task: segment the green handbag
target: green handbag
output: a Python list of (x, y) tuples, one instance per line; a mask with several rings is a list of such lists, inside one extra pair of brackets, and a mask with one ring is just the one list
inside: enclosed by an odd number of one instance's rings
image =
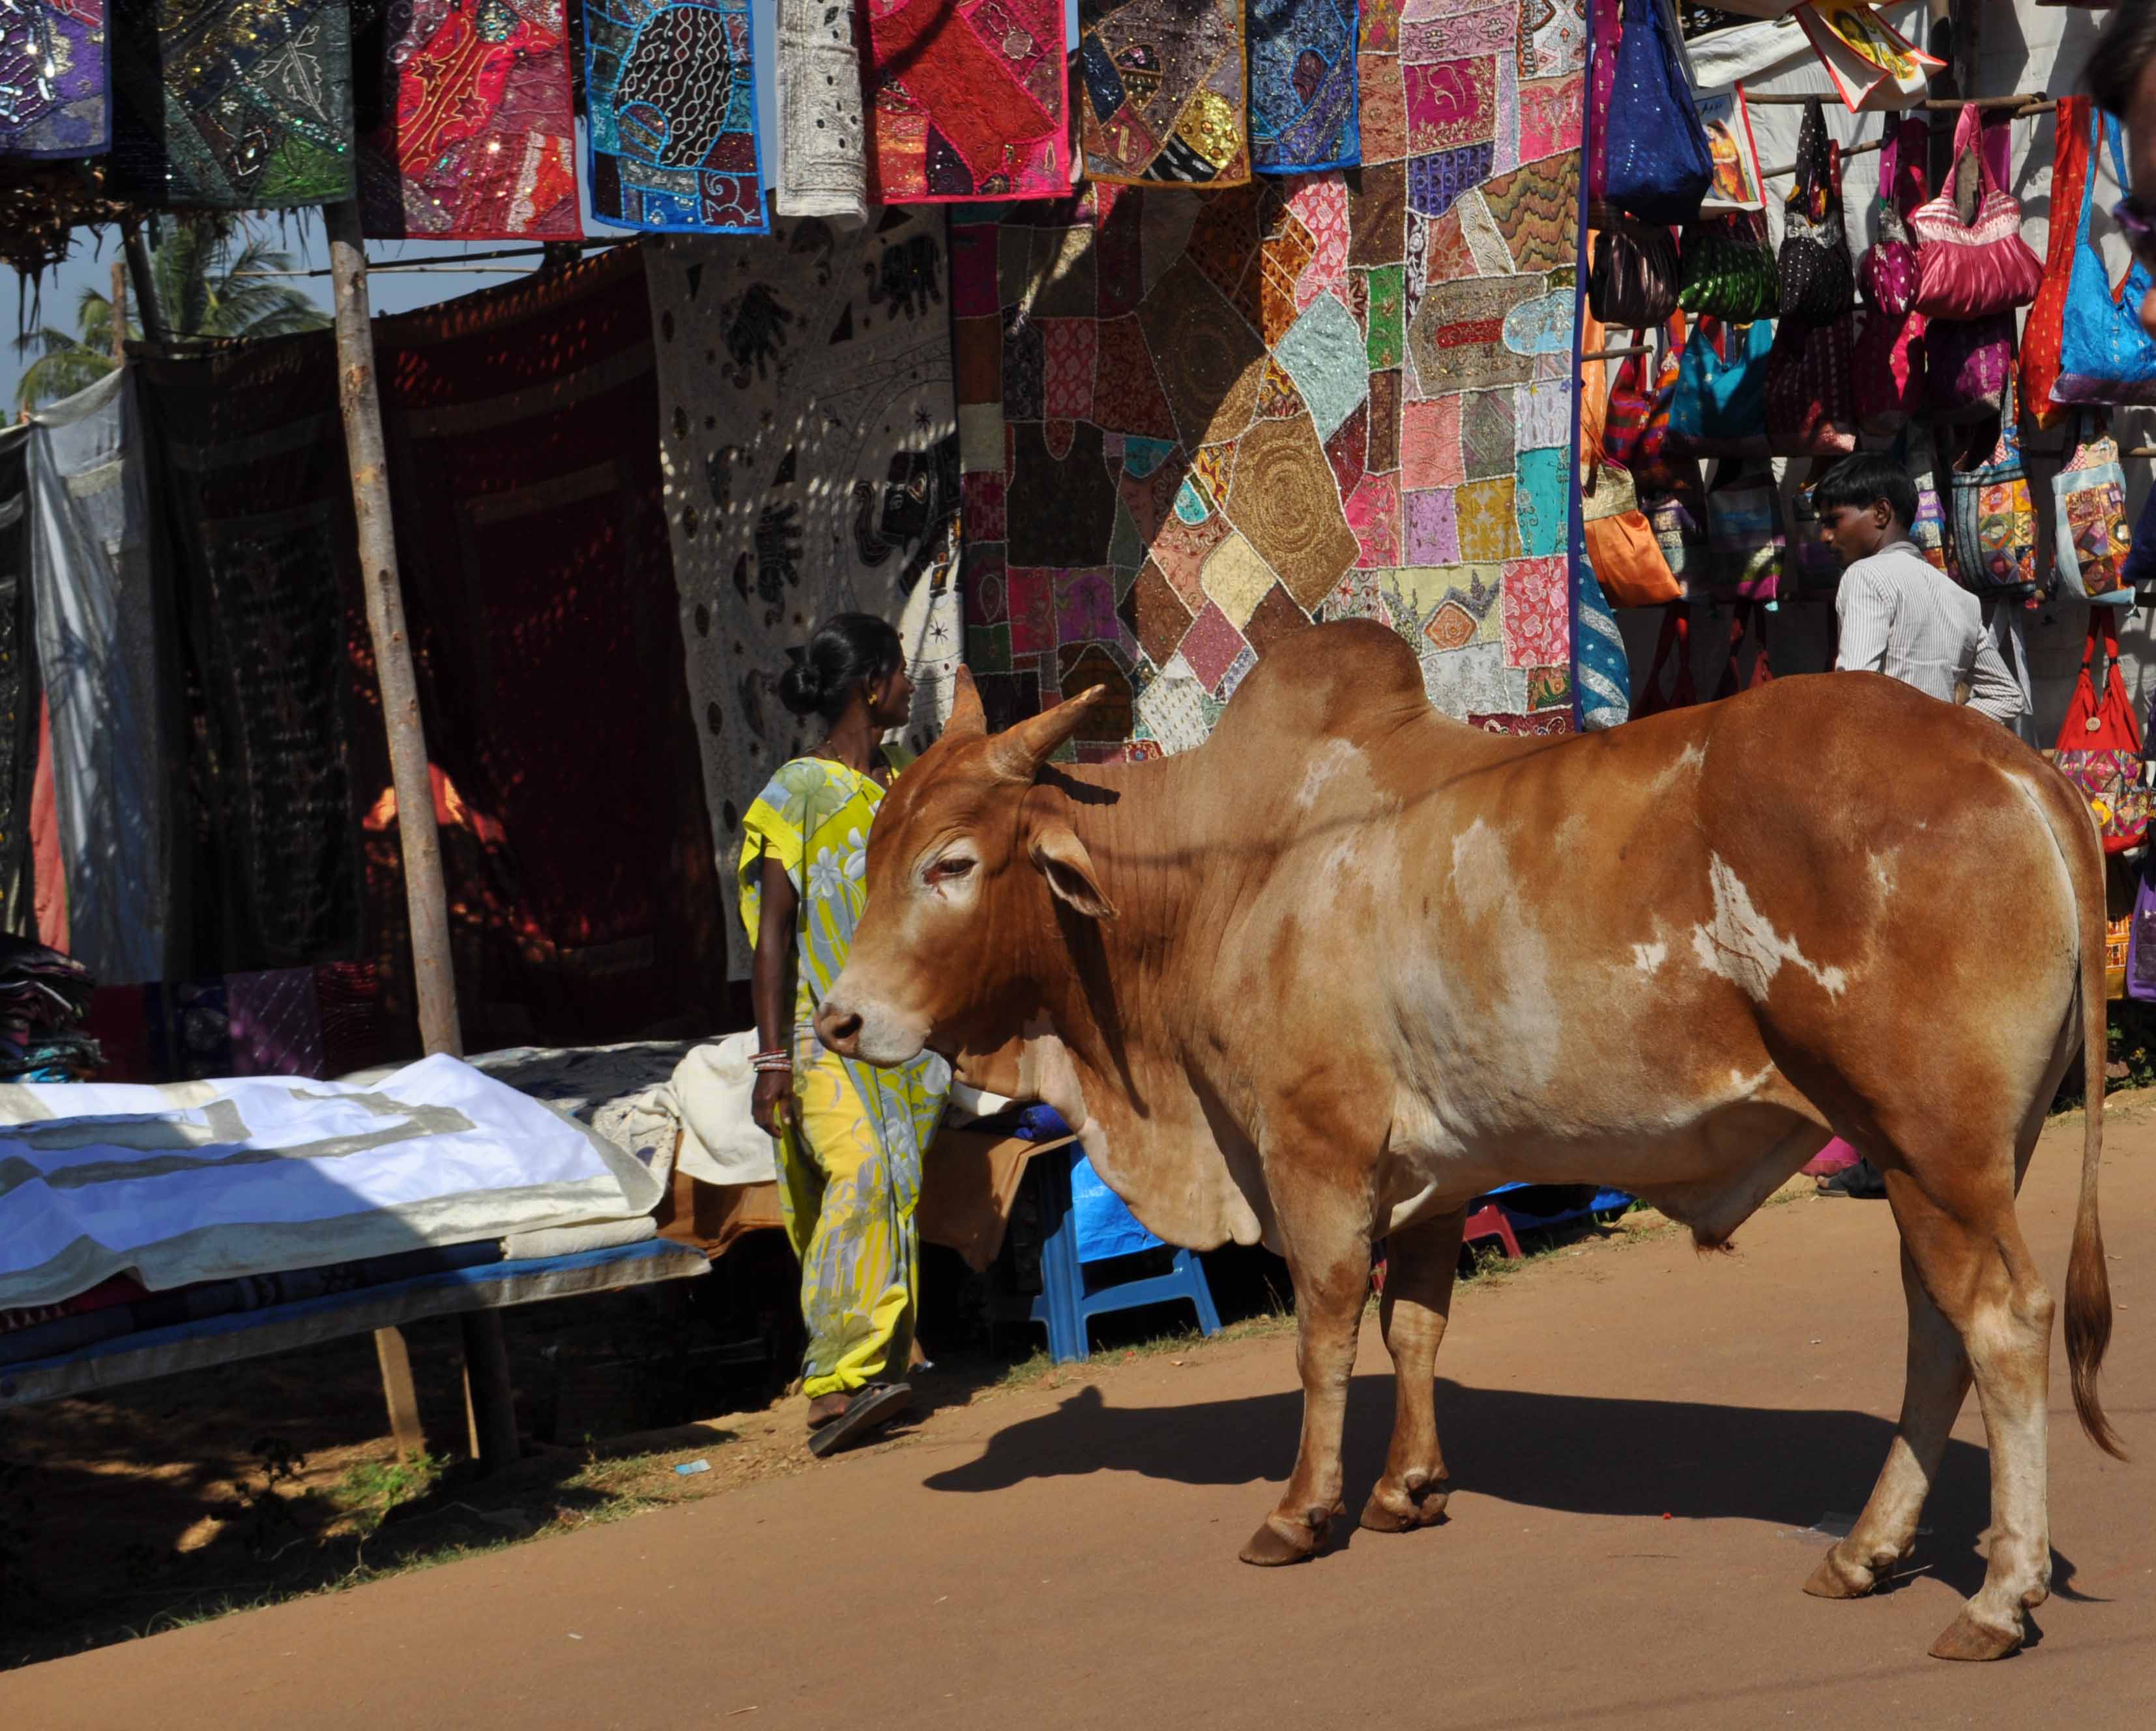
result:
[(1730, 323), (1745, 323), (1779, 315), (1779, 280), (1777, 263), (1755, 213), (1732, 212), (1700, 218), (1684, 228), (1681, 239), (1680, 306), (1692, 316), (1711, 315)]

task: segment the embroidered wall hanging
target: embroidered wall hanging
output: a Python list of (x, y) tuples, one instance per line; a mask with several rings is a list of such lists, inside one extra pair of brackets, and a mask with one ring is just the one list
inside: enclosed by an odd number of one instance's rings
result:
[(233, 0), (231, 4), (203, 5), (198, 0), (114, 0), (112, 81), (116, 105), (108, 186), (114, 197), (157, 207), (244, 209), (301, 206), (346, 200), (354, 195), (350, 18), (346, 0)]
[(1093, 181), (1120, 183), (1239, 185), (1248, 180), (1250, 170), (1244, 16), (1240, 0), (1127, 0), (1087, 17), (1076, 66), (1082, 110), (1086, 174)]
[(831, 218), (857, 222), (865, 218), (867, 203), (861, 60), (855, 34), (854, 7), (829, 0), (777, 0), (778, 87), (782, 120), (775, 207), (783, 216)]
[(61, 157), (99, 154), (108, 147), (110, 136), (105, 0), (0, 0), (0, 157)]
[(967, 660), (998, 726), (1098, 682), (1115, 694), (1075, 743), (1085, 761), (1151, 757), (1198, 744), (1267, 646), (1315, 619), (1376, 617), (1415, 646), (1435, 703), (1517, 732), (1572, 727), (1568, 480), (1575, 393), (1570, 378), (1584, 93), (1584, 14), (1567, 3), (1402, 23), (1397, 0), (1369, 0), (1362, 11), (1359, 73), (1363, 165), (1222, 191), (1091, 184), (1073, 199), (966, 215), (952, 228), (952, 294), (966, 532)]
[(757, 152), (753, 48), (749, 8), (743, 0), (674, 4), (664, 0), (585, 0), (586, 76), (592, 207), (594, 219), (622, 228), (762, 234), (769, 227)]
[(375, 239), (560, 239), (580, 236), (574, 162), (572, 97), (563, 0), (390, 0), (377, 28), (362, 30), (354, 44), (361, 95), (359, 168), (364, 234)]
[(1065, 39), (1061, 0), (983, 0), (955, 8), (947, 0), (868, 0), (868, 82), (871, 116), (867, 172), (870, 196), (880, 203), (1037, 198), (1067, 193), (1070, 178), (1065, 148)]
[(1252, 161), (1259, 172), (1288, 173), (1354, 165), (1360, 158), (1356, 55), (1358, 23), (1355, 0), (1251, 0), (1248, 8), (1250, 100)]
[[(803, 722), (779, 705), (776, 689), (788, 657), (834, 611), (872, 611), (901, 624), (917, 684), (916, 744), (947, 714), (961, 625), (950, 587), (958, 485), (943, 213), (892, 206), (871, 227), (848, 231), (817, 218), (779, 223), (771, 240), (735, 244), (674, 238), (646, 254), (656, 338), (665, 498), (688, 672), (716, 856), (730, 872), (740, 846), (742, 814), (778, 765), (812, 743)], [(746, 958), (730, 949), (734, 977), (745, 973)]]

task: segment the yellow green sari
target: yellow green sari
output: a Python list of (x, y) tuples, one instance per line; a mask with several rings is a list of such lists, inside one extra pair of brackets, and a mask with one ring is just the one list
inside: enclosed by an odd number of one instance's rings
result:
[(924, 1152), (935, 1134), (949, 1092), (950, 1066), (933, 1052), (888, 1071), (840, 1057), (821, 1046), (813, 1030), (816, 1010), (845, 962), (865, 903), (866, 839), (886, 790), (870, 777), (823, 758), (800, 758), (782, 766), (748, 810), (739, 868), (742, 916), (752, 947), (760, 935), (762, 860), (767, 853), (778, 860), (801, 899), (797, 922), (793, 1080), (798, 1113), (777, 1149), (783, 1210), (802, 1269), (802, 1310), (808, 1337), (803, 1389), (810, 1398), (904, 1376), (917, 1308), (918, 1240), (915, 1220)]

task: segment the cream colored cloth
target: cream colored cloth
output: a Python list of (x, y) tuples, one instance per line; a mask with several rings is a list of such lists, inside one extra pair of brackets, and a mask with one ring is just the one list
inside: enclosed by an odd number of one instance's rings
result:
[(861, 223), (867, 213), (862, 74), (855, 31), (855, 8), (845, 0), (778, 0), (777, 10), (778, 44), (778, 80), (780, 112), (779, 172), (773, 199), (777, 214), (788, 217), (817, 217)]

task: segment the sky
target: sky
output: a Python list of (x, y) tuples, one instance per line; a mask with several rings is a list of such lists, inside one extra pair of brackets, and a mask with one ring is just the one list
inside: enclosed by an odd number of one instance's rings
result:
[[(25, 286), (24, 325), (30, 329), (43, 322), (71, 332), (76, 328), (74, 308), (85, 285), (109, 294), (111, 264), (119, 244), (116, 230), (78, 230), (71, 256), (35, 289)], [(377, 313), (401, 311), (510, 282), (540, 262), (533, 257), (489, 261), (470, 271), (371, 270), (368, 291)], [(308, 208), (267, 218), (266, 232), (292, 256), (293, 269), (323, 270), (321, 276), (294, 279), (292, 283), (327, 311), (331, 303), (327, 245), (319, 212)], [(751, 0), (754, 41), (757, 46), (757, 94), (760, 157), (769, 181), (777, 163), (776, 0)], [(413, 242), (369, 244), (370, 262), (422, 258), (451, 262), (467, 253), (496, 250), (518, 243), (488, 241), (462, 244)], [(12, 419), (15, 389), (22, 371), (34, 356), (18, 356), (10, 329), (0, 330), (0, 403)], [(578, 125), (579, 185), (586, 235), (595, 238), (625, 232), (592, 221), (583, 158), (583, 128)], [(1077, 41), (1077, 0), (1065, 0), (1066, 41)]]

